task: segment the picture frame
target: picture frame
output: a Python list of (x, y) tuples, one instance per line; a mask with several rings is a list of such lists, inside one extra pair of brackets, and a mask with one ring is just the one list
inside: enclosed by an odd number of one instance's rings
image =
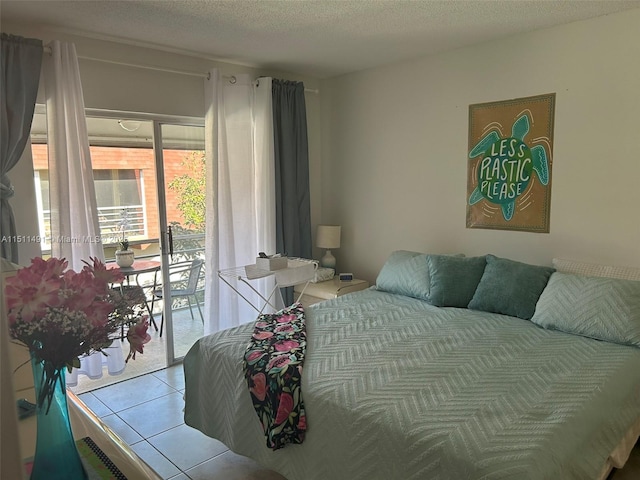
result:
[(469, 129), (466, 227), (471, 228), (514, 230), (542, 233), (550, 233), (550, 214), (555, 104), (555, 93), (486, 103), (469, 105)]

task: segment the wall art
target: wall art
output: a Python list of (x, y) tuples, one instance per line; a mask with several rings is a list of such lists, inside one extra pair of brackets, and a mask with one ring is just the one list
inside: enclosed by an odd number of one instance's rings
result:
[(467, 228), (515, 230), (544, 233), (549, 233), (555, 102), (555, 93), (495, 102), (469, 105), (469, 136), (467, 194)]

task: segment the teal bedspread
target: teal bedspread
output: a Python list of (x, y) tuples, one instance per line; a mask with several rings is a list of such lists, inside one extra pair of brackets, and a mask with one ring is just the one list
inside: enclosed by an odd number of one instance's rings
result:
[(531, 322), (511, 317), (463, 309), (431, 307), (426, 302), (370, 289), (318, 304), (306, 310), (307, 346), (302, 384), (307, 418), (306, 442), (273, 452), (265, 445), (264, 434), (254, 411), (243, 374), (243, 355), (254, 326), (248, 324), (199, 339), (184, 360), (186, 387), (185, 422), (291, 480), (379, 480), (597, 479), (610, 453), (633, 422), (640, 417), (640, 349), (542, 329)]

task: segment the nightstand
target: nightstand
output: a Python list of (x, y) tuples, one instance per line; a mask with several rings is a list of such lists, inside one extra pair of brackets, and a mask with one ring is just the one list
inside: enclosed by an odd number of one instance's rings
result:
[[(349, 281), (342, 281), (336, 276), (334, 279), (322, 282), (308, 284), (300, 301), (304, 308), (308, 306), (321, 301), (339, 297), (346, 294), (366, 289), (370, 286), (367, 281), (356, 279)], [(298, 295), (303, 291), (304, 284), (294, 286), (294, 292)]]

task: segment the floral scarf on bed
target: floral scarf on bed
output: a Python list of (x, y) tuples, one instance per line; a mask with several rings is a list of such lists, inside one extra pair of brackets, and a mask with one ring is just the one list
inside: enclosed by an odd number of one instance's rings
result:
[(306, 345), (306, 334), (304, 310), (300, 303), (295, 303), (289, 307), (273, 314), (261, 314), (256, 321), (253, 335), (244, 355), (244, 370), (254, 408), (261, 423), (267, 439), (266, 443), (269, 448), (276, 450), (290, 443), (298, 444), (303, 442), (306, 429), (306, 419), (301, 389), (301, 377)]

